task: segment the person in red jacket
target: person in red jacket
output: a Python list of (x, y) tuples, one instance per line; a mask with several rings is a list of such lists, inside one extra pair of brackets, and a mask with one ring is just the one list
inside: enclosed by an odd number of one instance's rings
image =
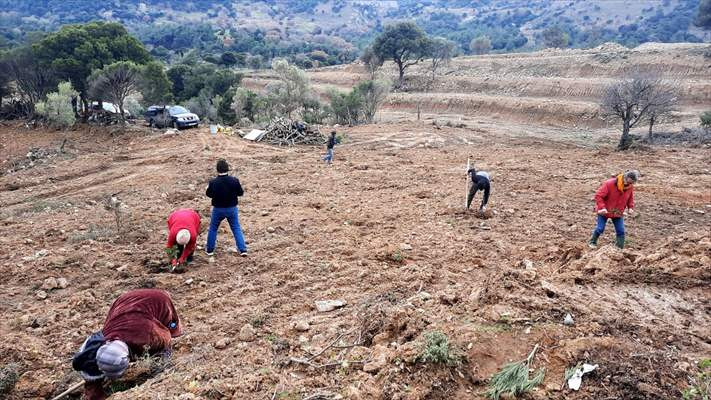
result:
[(191, 209), (180, 209), (175, 211), (169, 216), (168, 221), (169, 234), (166, 246), (169, 249), (177, 246), (178, 251), (174, 258), (171, 259), (171, 263), (174, 269), (178, 266), (192, 262), (194, 252), (196, 248), (197, 237), (199, 233), (201, 221), (199, 214), (195, 211)]
[[(634, 189), (633, 185), (639, 180), (640, 174), (637, 170), (630, 170), (622, 174), (620, 174), (604, 182), (595, 195), (595, 210), (597, 214), (597, 225), (589, 242), (590, 248), (595, 248), (599, 237), (604, 231), (608, 219), (612, 219), (613, 224), (616, 232), (616, 244), (620, 249), (624, 248), (625, 240), (624, 215), (634, 215)], [(625, 209), (629, 209), (626, 213)]]
[(78, 371), (85, 380), (84, 395), (87, 400), (103, 400), (107, 397), (103, 387), (103, 379), (116, 379), (122, 376), (128, 368), (129, 362), (147, 353), (153, 355), (162, 353), (164, 357), (169, 357), (171, 339), (182, 335), (182, 325), (168, 292), (156, 289), (139, 289), (124, 293), (114, 302), (109, 311), (102, 330), (89, 336), (82, 345), (79, 351), (74, 357), (72, 363), (73, 368)]

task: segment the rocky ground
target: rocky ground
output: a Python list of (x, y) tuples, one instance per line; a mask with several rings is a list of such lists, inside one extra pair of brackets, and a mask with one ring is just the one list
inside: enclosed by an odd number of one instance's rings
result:
[[(87, 334), (100, 328), (110, 303), (124, 290), (155, 286), (170, 291), (185, 325), (185, 335), (176, 340), (172, 364), (158, 368), (138, 363), (123, 383), (113, 383), (114, 399), (483, 399), (488, 379), (508, 361), (524, 359), (536, 344), (540, 346), (532, 366), (547, 368), (544, 383), (529, 394), (529, 398), (610, 399), (678, 399), (700, 359), (711, 357), (711, 189), (711, 155), (707, 147), (653, 147), (619, 154), (604, 137), (583, 145), (560, 136), (540, 139), (535, 127), (505, 130), (436, 126), (412, 120), (338, 129), (347, 134), (330, 168), (318, 161), (323, 149), (312, 147), (278, 148), (224, 135), (211, 136), (205, 127), (168, 136), (139, 127), (120, 134), (86, 126), (66, 133), (6, 124), (0, 128), (2, 151), (0, 182), (0, 261), (3, 283), (0, 287), (0, 355), (6, 371), (13, 369), (18, 377), (8, 399), (43, 399), (59, 393), (79, 379), (68, 362)], [(208, 223), (210, 204), (203, 191), (219, 157), (228, 159), (247, 190), (240, 204), (240, 216), (251, 253), (247, 259), (227, 253), (230, 233), (222, 226), (214, 263), (201, 252), (183, 275), (160, 272), (168, 213), (183, 206), (197, 209)], [(627, 221), (629, 245), (623, 252), (614, 248), (611, 225), (595, 251), (584, 245), (594, 225), (591, 197), (602, 180), (632, 166), (644, 175), (635, 192), (639, 218)], [(491, 214), (483, 217), (464, 210), (465, 167), (468, 159), (492, 174)], [(450, 365), (421, 362), (426, 333), (444, 332), (462, 363)], [(585, 376), (580, 392), (563, 388), (564, 370), (580, 362), (599, 364), (597, 371)], [(316, 307), (322, 300), (341, 300), (341, 306), (323, 313)], [(114, 196), (122, 205), (108, 208), (106, 199)], [(575, 323), (562, 324), (569, 312)]]

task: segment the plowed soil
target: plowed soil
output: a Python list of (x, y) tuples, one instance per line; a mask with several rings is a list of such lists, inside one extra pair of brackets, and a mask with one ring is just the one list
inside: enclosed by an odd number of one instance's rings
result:
[[(121, 292), (145, 286), (169, 290), (185, 325), (185, 335), (176, 340), (171, 364), (157, 373), (139, 362), (121, 382), (112, 384), (115, 399), (483, 399), (489, 377), (509, 361), (524, 359), (536, 344), (541, 345), (532, 367), (546, 367), (545, 382), (526, 396), (538, 399), (678, 399), (698, 361), (711, 355), (711, 157), (708, 147), (655, 146), (623, 153), (613, 151), (615, 136), (611, 127), (592, 132), (556, 118), (563, 125), (530, 124), (502, 109), (502, 119), (453, 111), (449, 119), (463, 121), (461, 129), (432, 122), (445, 117), (430, 110), (426, 121), (417, 121), (412, 109), (390, 106), (373, 125), (335, 128), (347, 137), (336, 149), (332, 167), (321, 163), (322, 147), (279, 148), (220, 134), (213, 137), (205, 127), (170, 136), (138, 126), (123, 133), (84, 125), (68, 133), (5, 123), (0, 129), (0, 361), (19, 375), (8, 399), (45, 399), (58, 394), (79, 379), (68, 361), (88, 334), (100, 329), (110, 304)], [(196, 208), (208, 226), (210, 203), (203, 193), (218, 158), (227, 158), (246, 189), (240, 204), (240, 218), (251, 254), (246, 259), (227, 252), (231, 242), (227, 226), (222, 226), (213, 263), (201, 250), (184, 274), (163, 272), (167, 215), (178, 207)], [(609, 225), (596, 250), (585, 245), (595, 225), (592, 196), (603, 180), (628, 168), (638, 168), (643, 176), (634, 193), (639, 217), (626, 220), (628, 246), (623, 252), (614, 247), (614, 228)], [(491, 212), (484, 216), (464, 210), (467, 159), (492, 175)], [(426, 332), (444, 332), (462, 362), (452, 366), (420, 362)], [(564, 370), (581, 362), (599, 364), (599, 369), (584, 377), (580, 392), (563, 387)], [(346, 306), (329, 312), (316, 311), (315, 301), (344, 300)], [(698, 93), (680, 113), (691, 113), (701, 100)], [(118, 213), (104, 206), (112, 196), (122, 203)], [(572, 314), (574, 325), (562, 324), (567, 313)]]

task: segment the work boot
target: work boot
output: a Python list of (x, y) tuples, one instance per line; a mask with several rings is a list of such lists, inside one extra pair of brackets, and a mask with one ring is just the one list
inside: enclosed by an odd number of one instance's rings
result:
[(616, 246), (621, 249), (624, 249), (625, 241), (625, 237), (623, 236), (618, 236), (616, 239)]
[(594, 232), (591, 238), (588, 242), (588, 246), (591, 248), (597, 248), (597, 243), (599, 236), (599, 234), (595, 233)]

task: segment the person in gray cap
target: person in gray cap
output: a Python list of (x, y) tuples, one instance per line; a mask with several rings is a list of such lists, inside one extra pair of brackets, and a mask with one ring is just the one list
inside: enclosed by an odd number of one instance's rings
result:
[(91, 335), (86, 339), (72, 361), (73, 368), (79, 372), (86, 382), (84, 389), (85, 398), (89, 400), (106, 400), (106, 394), (103, 388), (103, 379), (117, 379), (125, 373), (131, 360), (146, 353), (152, 355), (162, 353), (169, 356), (171, 339), (182, 334), (182, 325), (168, 293), (157, 289), (139, 289), (124, 293), (112, 304), (102, 330)]

